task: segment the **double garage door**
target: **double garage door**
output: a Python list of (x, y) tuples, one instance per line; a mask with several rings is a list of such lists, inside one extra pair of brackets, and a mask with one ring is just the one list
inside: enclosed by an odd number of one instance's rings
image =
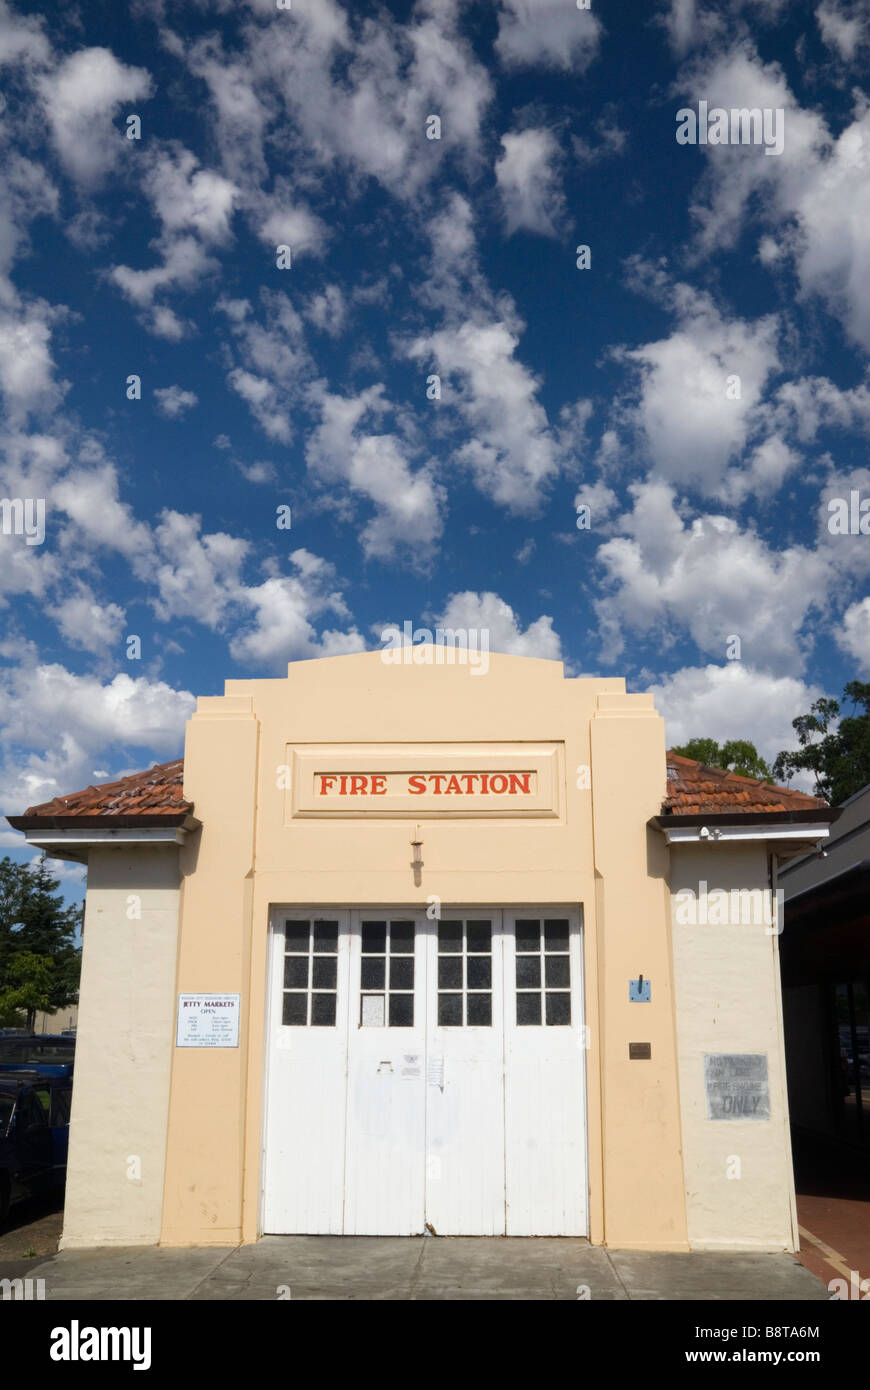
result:
[(492, 1235), (585, 1235), (587, 1231), (585, 1060), (582, 1008), (582, 956), (579, 914), (568, 911), (479, 910), (444, 912), (439, 922), (413, 911), (359, 910), (282, 911), (273, 913), (263, 1229), (271, 1233), (394, 1234)]

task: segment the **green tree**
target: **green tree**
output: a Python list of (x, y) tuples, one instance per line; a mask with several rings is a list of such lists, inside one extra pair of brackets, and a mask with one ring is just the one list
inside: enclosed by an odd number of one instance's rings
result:
[(852, 702), (854, 712), (840, 719), (840, 702), (825, 696), (813, 703), (810, 712), (791, 721), (800, 745), (798, 750), (780, 752), (772, 769), (777, 777), (790, 779), (797, 771), (811, 771), (815, 778), (815, 792), (835, 806), (870, 784), (870, 684), (852, 680), (844, 687), (843, 699)]
[(36, 955), (29, 952), (19, 952), (12, 958), (4, 987), (0, 989), (0, 1023), (6, 1026), (13, 1026), (20, 1022), (21, 1014), (25, 1015), (28, 1028), (32, 1030), (36, 1012), (52, 1011), (51, 1004), (54, 964), (50, 957)]
[(65, 907), (58, 891), (59, 881), (49, 874), (44, 854), (34, 867), (18, 864), (6, 856), (0, 863), (0, 1021), (6, 1025), (23, 1023), (32, 1029), (37, 1011), (53, 1012), (76, 1000), (80, 971), (80, 952), (75, 945), (76, 928), (81, 925), (81, 907)]
[(773, 781), (770, 767), (758, 753), (753, 743), (746, 740), (730, 740), (720, 746), (715, 740), (707, 738), (692, 738), (685, 745), (671, 749), (676, 754), (697, 760), (709, 766), (731, 771), (738, 775), (759, 779), (769, 783)]

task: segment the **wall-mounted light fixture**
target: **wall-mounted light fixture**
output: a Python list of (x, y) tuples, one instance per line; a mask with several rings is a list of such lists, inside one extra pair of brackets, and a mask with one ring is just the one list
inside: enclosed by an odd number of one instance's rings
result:
[(421, 869), (423, 865), (422, 856), (422, 838), (420, 825), (416, 823), (413, 837), (411, 838), (412, 855), (411, 866), (416, 870)]

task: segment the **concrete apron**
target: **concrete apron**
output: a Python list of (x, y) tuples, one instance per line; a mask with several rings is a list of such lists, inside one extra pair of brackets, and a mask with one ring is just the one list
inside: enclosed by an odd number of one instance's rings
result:
[(656, 1253), (619, 1251), (590, 1246), (585, 1240), (566, 1238), (439, 1238), (270, 1236), (248, 1246), (175, 1249), (151, 1246), (69, 1250), (47, 1258), (0, 1262), (0, 1277), (43, 1279), (45, 1300), (402, 1300), (759, 1300), (827, 1301), (830, 1296), (824, 1284), (789, 1254)]

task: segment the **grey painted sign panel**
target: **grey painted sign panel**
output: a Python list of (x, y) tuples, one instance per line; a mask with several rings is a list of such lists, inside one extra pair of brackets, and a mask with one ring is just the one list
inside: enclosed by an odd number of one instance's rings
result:
[(711, 1120), (765, 1120), (770, 1118), (770, 1105), (767, 1054), (704, 1054), (704, 1072), (707, 1118)]

